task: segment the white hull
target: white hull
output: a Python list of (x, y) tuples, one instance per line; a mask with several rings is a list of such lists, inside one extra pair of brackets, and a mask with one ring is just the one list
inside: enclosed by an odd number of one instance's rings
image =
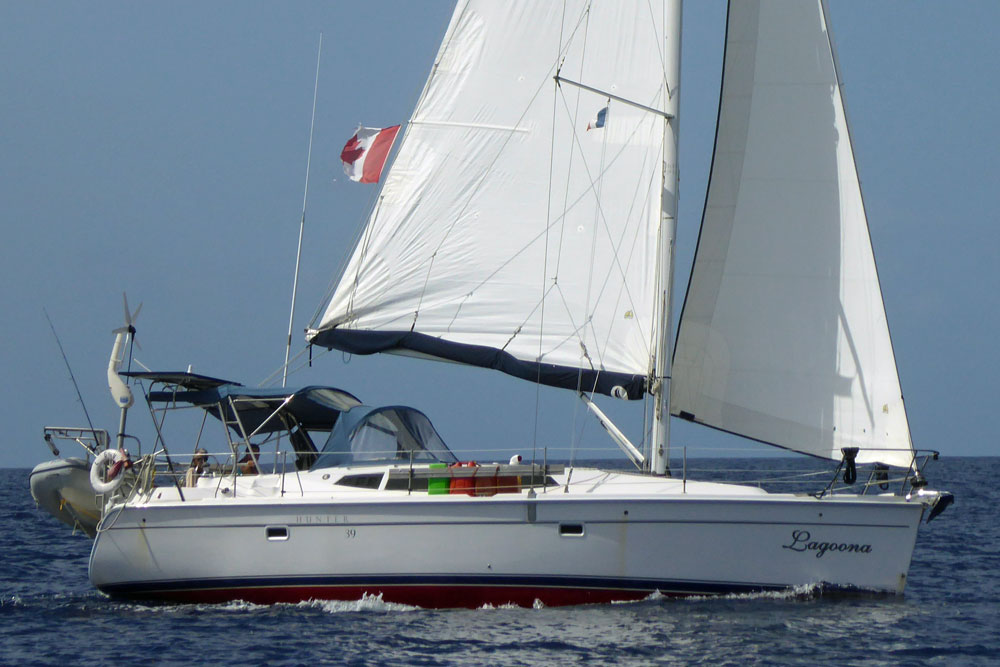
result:
[(897, 496), (832, 496), (820, 500), (808, 495), (766, 494), (754, 488), (689, 482), (684, 493), (680, 481), (576, 469), (568, 494), (560, 487), (530, 498), (526, 492), (485, 497), (365, 490), (308, 490), (320, 480), (318, 472), (301, 475), (305, 492), (279, 497), (277, 477), (241, 478), (235, 500), (207, 479), (181, 503), (172, 488), (154, 489), (154, 496), (109, 512), (94, 543), (89, 574), (96, 587), (108, 594), (192, 601), (239, 599), (262, 602), (360, 598), (366, 592), (388, 600), (433, 607), (542, 602), (551, 605), (641, 598), (653, 592), (680, 595), (777, 590), (815, 584), (899, 594), (903, 591), (923, 505)]

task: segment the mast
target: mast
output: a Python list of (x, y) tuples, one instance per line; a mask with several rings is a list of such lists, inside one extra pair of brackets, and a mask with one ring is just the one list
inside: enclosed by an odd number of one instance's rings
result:
[(678, 204), (678, 154), (682, 0), (666, 0), (664, 7), (664, 37), (663, 73), (666, 85), (663, 151), (663, 174), (660, 224), (658, 242), (657, 296), (658, 315), (654, 338), (657, 343), (653, 380), (654, 413), (653, 438), (650, 466), (651, 473), (662, 475), (666, 473), (669, 458), (670, 422), (669, 402), (672, 350), (671, 340), (672, 322), (673, 260)]
[(307, 160), (303, 202), (298, 239), (292, 294), (284, 363), (282, 369), (282, 387), (286, 387), (294, 317), (303, 237), (307, 200), (315, 115), (322, 44), (322, 33), (320, 33), (315, 77), (309, 141), (307, 155)]

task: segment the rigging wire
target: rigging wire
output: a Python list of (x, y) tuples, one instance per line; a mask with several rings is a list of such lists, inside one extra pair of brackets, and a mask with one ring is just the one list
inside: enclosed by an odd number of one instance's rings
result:
[[(414, 311), (412, 331), (418, 317), (434, 267), (434, 261), (438, 253), (442, 248), (456, 226), (463, 218), (474, 197), (480, 190), (487, 177), (492, 173), (497, 161), (504, 152), (516, 133), (510, 131), (503, 143), (496, 152), (492, 161), (486, 167), (476, 183), (470, 190), (465, 202), (443, 233), (427, 264), (427, 271), (419, 292), (418, 302)], [(514, 124), (515, 128), (520, 127), (521, 123), (537, 97), (545, 88), (547, 80), (543, 79), (526, 105), (521, 115)], [(589, 19), (589, 5), (574, 27), (573, 34)], [(564, 55), (568, 46), (561, 51)]]
[[(571, 180), (570, 176), (579, 142), (576, 136), (576, 128), (579, 120), (580, 96), (579, 91), (575, 96), (575, 103), (573, 111), (570, 115), (571, 121), (570, 127), (573, 139), (566, 168), (565, 188), (563, 194), (563, 213), (561, 217), (560, 235), (556, 260), (555, 276), (554, 281), (558, 284), (559, 269), (561, 264), (563, 243), (566, 227), (566, 217), (565, 213), (568, 209), (570, 184)], [(576, 434), (576, 426), (579, 419), (579, 402), (575, 402), (570, 430), (570, 470), (565, 491), (568, 490), (569, 478), (572, 474), (572, 467), (575, 463), (577, 447), (579, 442), (582, 438), (582, 427), (578, 438)], [(589, 33), (590, 5), (588, 4), (581, 23), (583, 40), (577, 76), (583, 79), (583, 65), (586, 57)], [(579, 366), (576, 391), (580, 393), (582, 382), (582, 362)], [(554, 106), (561, 97), (565, 105), (565, 97), (561, 93), (561, 86), (557, 84)], [(584, 319), (585, 327), (589, 306), (589, 292), (585, 302)], [(593, 276), (593, 254), (590, 263), (591, 270), (589, 276)], [(582, 352), (585, 353), (582, 338), (580, 341)]]
[[(553, 95), (551, 126), (553, 130), (550, 135), (549, 173), (543, 253), (540, 310), (540, 319), (538, 339), (538, 359), (539, 363), (536, 367), (535, 400), (534, 421), (532, 433), (532, 467), (536, 464), (537, 454), (538, 434), (540, 418), (541, 386), (541, 360), (543, 356), (543, 335), (545, 328), (545, 305), (548, 292), (547, 282), (548, 277), (549, 241), (549, 232), (552, 224), (551, 215), (553, 171), (555, 160), (555, 129), (557, 114), (557, 95)], [(559, 88), (558, 74), (564, 62), (563, 44), (566, 15), (566, 4), (564, 4), (560, 24), (560, 33), (557, 48), (557, 76), (553, 81), (554, 87)]]

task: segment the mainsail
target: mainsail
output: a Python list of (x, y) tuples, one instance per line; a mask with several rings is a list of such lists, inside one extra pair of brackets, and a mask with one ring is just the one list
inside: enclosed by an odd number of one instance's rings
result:
[[(356, 353), (401, 352), (490, 367), (546, 384), (639, 398), (644, 394), (657, 342), (654, 334), (657, 240), (663, 184), (664, 109), (668, 93), (663, 73), (664, 21), (661, 3), (490, 1), (459, 1), (429, 78), (363, 234), (323, 313), (306, 334), (312, 343)], [(591, 123), (603, 109), (602, 124)]]
[(858, 461), (910, 466), (912, 446), (869, 235), (825, 10), (821, 1), (730, 2), (718, 127), (710, 183), (695, 260), (680, 323), (674, 359), (671, 412), (686, 419), (804, 453), (840, 460), (842, 447), (860, 447)]

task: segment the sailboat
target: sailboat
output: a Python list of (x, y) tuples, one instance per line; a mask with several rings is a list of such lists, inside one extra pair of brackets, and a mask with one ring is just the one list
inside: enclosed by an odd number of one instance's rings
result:
[[(132, 373), (157, 416), (186, 405), (204, 414), (195, 447), (213, 420), (225, 435), (190, 485), (180, 483), (159, 417), (154, 451), (137, 463), (136, 482), (108, 491), (90, 562), (91, 581), (110, 595), (192, 601), (354, 599), (366, 594), (420, 606), (549, 605), (641, 599), (651, 594), (680, 595), (782, 590), (805, 586), (902, 594), (920, 522), (943, 511), (952, 496), (929, 489), (921, 469), (937, 453), (916, 451), (912, 445), (865, 215), (825, 5), (821, 0), (739, 0), (729, 6), (715, 148), (698, 243), (675, 340), (672, 321), (680, 117), (680, 0), (542, 3), (459, 0), (432, 69), (356, 247), (306, 335), (309, 344), (356, 354), (393, 353), (499, 370), (525, 381), (576, 392), (637, 468), (636, 473), (579, 467), (511, 447), (511, 458), (487, 464), (457, 461), (424, 413), (402, 406), (373, 407), (336, 388), (256, 389), (192, 373)], [(839, 464), (836, 479), (816, 493), (774, 493), (755, 486), (691, 480), (670, 466), (670, 416)], [(598, 402), (646, 399), (649, 425), (638, 446), (609, 418)]]

